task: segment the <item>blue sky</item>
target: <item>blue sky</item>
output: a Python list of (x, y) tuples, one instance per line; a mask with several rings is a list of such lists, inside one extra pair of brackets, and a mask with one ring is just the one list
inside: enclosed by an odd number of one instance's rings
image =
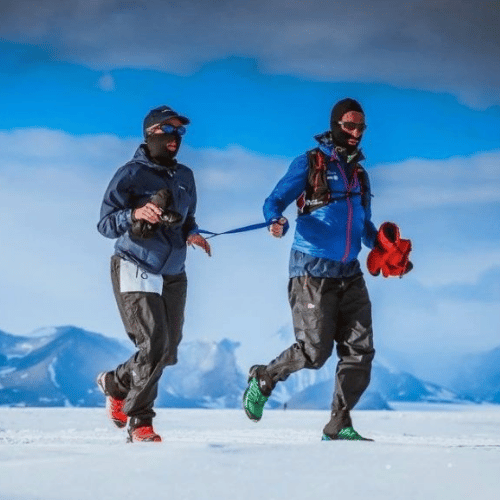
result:
[[(500, 42), (498, 2), (430, 1), (333, 2), (311, 1), (221, 2), (97, 1), (91, 3), (48, 1), (35, 5), (21, 0), (1, 3), (0, 142), (3, 159), (0, 165), (3, 257), (0, 330), (26, 335), (43, 326), (72, 324), (119, 338), (123, 333), (108, 279), (108, 261), (113, 245), (95, 231), (102, 195), (114, 171), (130, 157), (141, 140), (142, 119), (150, 108), (167, 103), (192, 120), (178, 158), (194, 169), (199, 193), (198, 222), (205, 229), (217, 231), (261, 221), (261, 204), (294, 157), (314, 145), (312, 136), (327, 129), (332, 105), (345, 95), (359, 99), (365, 109), (368, 128), (362, 143), (374, 190), (373, 217), (376, 226), (388, 219), (399, 223), (404, 237), (413, 239), (415, 270), (401, 281), (367, 277), (374, 306), (375, 330), (379, 353), (397, 356), (418, 371), (434, 369), (432, 353), (444, 354), (488, 349), (500, 345), (500, 291), (494, 277), (500, 274)], [(222, 236), (212, 240), (214, 255), (210, 260), (198, 251), (191, 251), (187, 262), (190, 285), (185, 337), (218, 340), (227, 336), (242, 343), (238, 353), (243, 364), (268, 361), (292, 340), (286, 292), (288, 255), (292, 234), (276, 242), (263, 230), (236, 236)]]

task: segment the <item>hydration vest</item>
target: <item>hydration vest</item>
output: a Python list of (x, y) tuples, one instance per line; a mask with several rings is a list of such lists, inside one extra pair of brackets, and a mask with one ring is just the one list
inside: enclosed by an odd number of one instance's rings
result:
[(332, 192), (328, 184), (327, 175), (327, 159), (325, 154), (318, 147), (307, 152), (308, 162), (308, 171), (307, 184), (306, 188), (297, 200), (298, 215), (308, 214), (315, 210), (325, 206), (334, 201), (344, 200), (353, 196), (361, 196), (362, 206), (367, 207), (371, 196), (369, 188), (368, 177), (366, 170), (357, 162), (354, 164), (353, 176), (357, 176), (360, 187), (360, 192), (342, 191), (336, 191)]

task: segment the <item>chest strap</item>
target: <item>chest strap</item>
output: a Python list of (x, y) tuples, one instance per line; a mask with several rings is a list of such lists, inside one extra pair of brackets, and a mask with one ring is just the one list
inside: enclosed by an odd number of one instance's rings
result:
[[(318, 147), (307, 152), (308, 162), (308, 169), (307, 184), (305, 189), (296, 201), (299, 215), (308, 214), (315, 210), (325, 206), (334, 201), (344, 200), (353, 196), (361, 196), (363, 206), (367, 206), (370, 196), (366, 171), (359, 163), (355, 163), (353, 175), (357, 177), (360, 187), (360, 192), (354, 192), (349, 189), (346, 191), (332, 191), (329, 186), (327, 178), (327, 163), (326, 156)], [(353, 176), (352, 185), (356, 184)]]

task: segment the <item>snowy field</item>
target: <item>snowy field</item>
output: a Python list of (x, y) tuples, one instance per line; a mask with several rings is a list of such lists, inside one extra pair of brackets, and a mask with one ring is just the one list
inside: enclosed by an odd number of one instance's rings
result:
[(125, 444), (125, 431), (117, 430), (106, 420), (103, 409), (80, 409), (72, 408), (32, 409), (0, 408), (0, 500), (78, 500), (203, 499), (262, 500), (283, 499), (402, 500), (500, 499), (500, 407), (471, 407), (464, 410), (390, 411), (353, 411), (355, 426), (361, 433), (374, 438), (376, 442), (320, 442), (321, 430), (329, 415), (323, 411), (266, 411), (263, 420), (257, 424), (250, 421), (239, 410), (159, 410), (155, 429), (164, 436), (161, 444)]

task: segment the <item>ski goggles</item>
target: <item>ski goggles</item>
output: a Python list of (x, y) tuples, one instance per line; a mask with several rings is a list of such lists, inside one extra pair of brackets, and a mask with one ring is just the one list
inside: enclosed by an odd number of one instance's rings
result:
[(366, 130), (367, 126), (365, 123), (359, 123), (344, 121), (339, 121), (338, 124), (344, 127), (346, 130), (351, 131), (357, 130), (360, 132), (364, 132), (362, 131)]

